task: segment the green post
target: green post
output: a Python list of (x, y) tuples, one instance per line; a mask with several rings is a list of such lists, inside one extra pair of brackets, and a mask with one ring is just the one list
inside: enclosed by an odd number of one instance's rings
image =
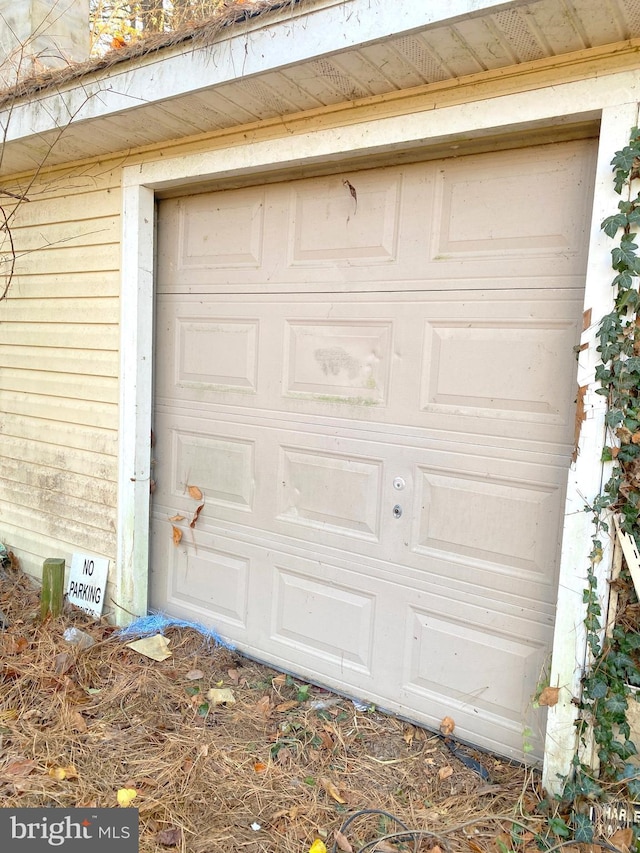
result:
[(41, 600), (40, 615), (42, 622), (46, 619), (49, 614), (55, 618), (61, 614), (63, 606), (65, 565), (65, 560), (61, 558), (47, 558), (43, 564), (43, 570)]

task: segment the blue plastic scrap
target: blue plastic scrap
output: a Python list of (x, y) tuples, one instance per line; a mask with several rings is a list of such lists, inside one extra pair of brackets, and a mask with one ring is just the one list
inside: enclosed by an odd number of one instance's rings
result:
[(214, 630), (199, 623), (172, 617), (159, 612), (154, 612), (146, 616), (137, 618), (132, 623), (118, 631), (118, 635), (127, 638), (163, 633), (167, 628), (172, 627), (190, 628), (195, 630), (211, 641), (230, 650), (234, 650), (234, 646), (225, 640)]

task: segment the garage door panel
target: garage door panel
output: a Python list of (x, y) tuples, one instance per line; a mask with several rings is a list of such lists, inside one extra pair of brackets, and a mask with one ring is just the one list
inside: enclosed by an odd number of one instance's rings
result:
[(226, 433), (199, 433), (186, 430), (174, 430), (172, 434), (173, 447), (171, 455), (172, 469), (170, 477), (172, 498), (185, 500), (188, 485), (197, 485), (206, 497), (207, 504), (243, 512), (253, 511), (256, 456), (255, 441), (242, 439)]
[[(434, 195), (434, 225), (431, 258), (436, 264), (454, 260), (459, 264), (478, 263), (482, 266), (496, 261), (496, 255), (501, 254), (499, 265), (535, 259), (543, 263), (535, 269), (547, 270), (547, 259), (552, 259), (556, 272), (572, 272), (572, 265), (581, 264), (582, 238), (586, 222), (590, 184), (585, 157), (575, 155), (559, 160), (553, 146), (540, 149), (537, 159), (524, 158), (522, 152), (513, 152), (508, 156), (489, 154), (477, 160), (467, 158), (446, 161), (437, 168)], [(576, 155), (581, 144), (575, 143)]]
[(301, 653), (322, 659), (326, 665), (359, 671), (373, 677), (374, 655), (373, 642), (377, 595), (337, 583), (331, 578), (311, 577), (276, 564), (274, 568), (271, 613), (271, 638), (275, 643), (292, 647), (292, 654), (299, 660)]
[[(542, 735), (545, 715), (530, 706), (552, 639), (566, 480), (574, 441), (576, 369), (595, 148), (589, 140), (361, 171), (197, 195), (160, 202), (158, 232), (159, 258), (155, 379), (156, 488), (152, 502), (152, 606), (213, 626), (242, 650), (292, 672), (435, 727), (446, 713), (455, 717), (457, 735), (498, 752), (521, 758), (525, 725)], [(204, 498), (192, 499), (187, 486), (197, 485)]]
[[(526, 461), (526, 455), (497, 458), (472, 445), (457, 452), (447, 451), (434, 441), (423, 447), (402, 448), (389, 441), (372, 440), (293, 429), (181, 417), (157, 412), (156, 429), (159, 446), (173, 446), (172, 454), (157, 453), (155, 505), (168, 518), (181, 514), (185, 520), (176, 523), (196, 548), (203, 531), (235, 528), (242, 538), (250, 531), (269, 548), (274, 536), (295, 540), (308, 549), (322, 546), (343, 551), (355, 549), (364, 556), (393, 562), (398, 578), (414, 568), (446, 585), (453, 580), (490, 591), (492, 595), (509, 595), (516, 587), (519, 600), (554, 603), (565, 475), (557, 466)], [(188, 484), (196, 484), (203, 493), (204, 506), (193, 529), (187, 528), (198, 503), (187, 493)], [(394, 517), (394, 506), (402, 507), (400, 518)], [(402, 490), (393, 485), (400, 477)]]
[[(356, 309), (346, 298), (259, 299), (209, 301), (204, 305), (196, 297), (166, 298), (159, 308), (159, 324), (166, 342), (157, 361), (157, 398), (195, 405), (247, 407), (254, 417), (258, 410), (276, 417), (281, 413), (339, 418), (370, 423), (411, 425), (425, 429), (466, 432), (471, 436), (509, 437), (562, 444), (569, 455), (573, 438), (573, 413), (565, 401), (575, 398), (573, 349), (579, 337), (580, 303), (561, 290), (544, 301), (531, 292), (496, 298), (495, 294), (480, 293), (446, 301), (433, 294), (381, 299), (379, 295), (360, 298)], [(261, 311), (262, 317), (246, 317)]]
[(294, 184), (290, 190), (289, 209), (289, 253), (286, 266), (297, 268), (333, 266), (337, 263), (357, 263), (369, 266), (384, 263), (390, 264), (397, 263), (400, 237), (400, 207), (403, 172), (396, 170), (381, 178), (377, 172), (359, 172), (355, 178), (357, 189), (348, 177), (335, 177)]
[(305, 447), (290, 447), (279, 445), (277, 520), (307, 528), (312, 527), (326, 534), (333, 532), (378, 542), (380, 538), (380, 512), (383, 465), (382, 460), (351, 454), (338, 454)]
[(568, 357), (576, 343), (578, 332), (576, 320), (553, 321), (515, 319), (500, 322), (472, 319), (467, 320), (427, 321), (422, 371), (421, 410), (426, 413), (500, 419), (564, 427), (566, 436), (569, 424), (566, 402), (571, 396), (573, 377), (572, 361)]
[(259, 322), (255, 320), (249, 322), (245, 319), (180, 317), (175, 321), (175, 386), (195, 391), (256, 393), (257, 383)]
[(438, 282), (437, 289), (460, 290), (462, 278), (470, 289), (526, 287), (535, 261), (535, 276), (553, 277), (559, 286), (581, 288), (582, 236), (588, 226), (594, 151), (589, 139), (560, 146), (539, 146), (535, 158), (525, 149), (448, 160), (345, 173), (332, 176), (217, 193), (213, 205), (209, 194), (165, 201), (159, 223), (160, 292), (266, 292), (279, 287), (300, 292), (315, 292), (321, 284), (366, 283), (367, 289), (387, 290), (391, 282), (404, 281), (403, 290), (418, 281)]
[(513, 478), (502, 478), (457, 471), (420, 468), (419, 473), (419, 514), (414, 551), (427, 557), (434, 552), (453, 554), (490, 564), (494, 568), (510, 575), (514, 581), (528, 579), (548, 586), (546, 600), (553, 600), (556, 592), (557, 550), (560, 538), (559, 524), (564, 490), (561, 484), (523, 482)]

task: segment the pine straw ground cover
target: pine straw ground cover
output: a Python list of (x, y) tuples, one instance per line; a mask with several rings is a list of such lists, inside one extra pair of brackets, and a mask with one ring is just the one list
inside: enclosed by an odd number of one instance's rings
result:
[[(39, 593), (30, 579), (15, 569), (0, 579), (0, 606), (11, 623), (0, 635), (0, 805), (7, 807), (118, 807), (117, 791), (134, 790), (140, 821), (141, 853), (173, 849), (197, 853), (252, 851), (259, 853), (306, 853), (317, 838), (330, 850), (361, 851), (369, 843), (403, 827), (384, 814), (359, 814), (360, 810), (381, 809), (425, 835), (377, 843), (378, 851), (427, 850), (503, 853), (514, 848), (529, 853), (538, 849), (533, 841), (549, 820), (539, 813), (539, 781), (535, 773), (486, 754), (472, 753), (491, 776), (490, 782), (463, 764), (439, 736), (293, 679), (209, 642), (194, 629), (168, 629), (172, 657), (158, 663), (130, 649), (112, 627), (71, 609), (59, 619), (39, 622)], [(90, 634), (97, 643), (83, 652), (63, 639), (63, 630), (73, 624)], [(207, 707), (204, 696), (211, 687), (231, 689), (236, 704)], [(509, 835), (521, 831), (520, 841)]]

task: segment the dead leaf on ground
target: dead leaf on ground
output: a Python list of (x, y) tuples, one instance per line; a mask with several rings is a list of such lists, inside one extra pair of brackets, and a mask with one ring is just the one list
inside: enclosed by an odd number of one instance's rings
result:
[(160, 845), (168, 847), (174, 847), (180, 845), (182, 840), (182, 830), (178, 827), (172, 827), (159, 831), (156, 837), (156, 840)]
[(619, 848), (624, 853), (628, 853), (633, 843), (633, 829), (629, 827), (617, 830), (607, 841), (614, 847)]
[(203, 670), (197, 669), (193, 669), (186, 673), (185, 679), (190, 680), (197, 680), (203, 678), (204, 674)]
[(204, 502), (197, 507), (195, 511), (192, 519), (189, 525), (192, 530), (195, 526), (201, 512), (204, 507)]
[(173, 542), (175, 546), (178, 546), (180, 543), (183, 535), (181, 530), (174, 525), (172, 525), (172, 532)]
[(17, 778), (25, 778), (35, 770), (36, 766), (36, 762), (32, 760), (22, 759), (17, 759), (10, 763), (4, 770), (4, 775), (8, 775)]
[(455, 728), (455, 723), (453, 719), (449, 716), (445, 716), (442, 720), (440, 724), (440, 730), (443, 735), (448, 736), (452, 734)]
[(19, 654), (27, 649), (29, 645), (29, 643), (27, 639), (23, 637), (11, 637), (6, 645), (5, 650), (7, 654)]
[(192, 499), (200, 501), (203, 497), (203, 494), (200, 488), (194, 485), (189, 485), (187, 488), (189, 494)]
[(552, 707), (557, 704), (559, 697), (559, 687), (552, 687), (548, 686), (543, 689), (538, 699), (538, 705)]
[(454, 771), (452, 767), (447, 765), (440, 768), (438, 772), (438, 776), (441, 781), (445, 780), (453, 775)]
[(229, 705), (235, 704), (236, 700), (232, 691), (228, 688), (211, 688), (206, 694), (206, 699), (216, 705), (224, 704)]
[(265, 717), (269, 715), (271, 711), (271, 705), (270, 700), (268, 696), (263, 696), (256, 704), (256, 709)]
[(410, 726), (406, 726), (403, 732), (403, 739), (405, 743), (410, 747), (415, 737), (415, 727), (408, 725)]
[(346, 802), (338, 788), (330, 779), (325, 777), (319, 780), (322, 787), (329, 796), (337, 802), (341, 804), (345, 804)]
[(299, 702), (296, 700), (290, 700), (279, 704), (279, 705), (275, 706), (274, 710), (278, 713), (283, 713), (292, 709), (298, 706)]
[(334, 831), (334, 837), (337, 845), (339, 849), (345, 853), (353, 853), (353, 848), (344, 834), (339, 830)]
[(78, 774), (74, 765), (69, 765), (64, 767), (60, 766), (54, 766), (49, 769), (48, 774), (51, 778), (61, 781), (67, 779), (71, 780), (78, 778)]

